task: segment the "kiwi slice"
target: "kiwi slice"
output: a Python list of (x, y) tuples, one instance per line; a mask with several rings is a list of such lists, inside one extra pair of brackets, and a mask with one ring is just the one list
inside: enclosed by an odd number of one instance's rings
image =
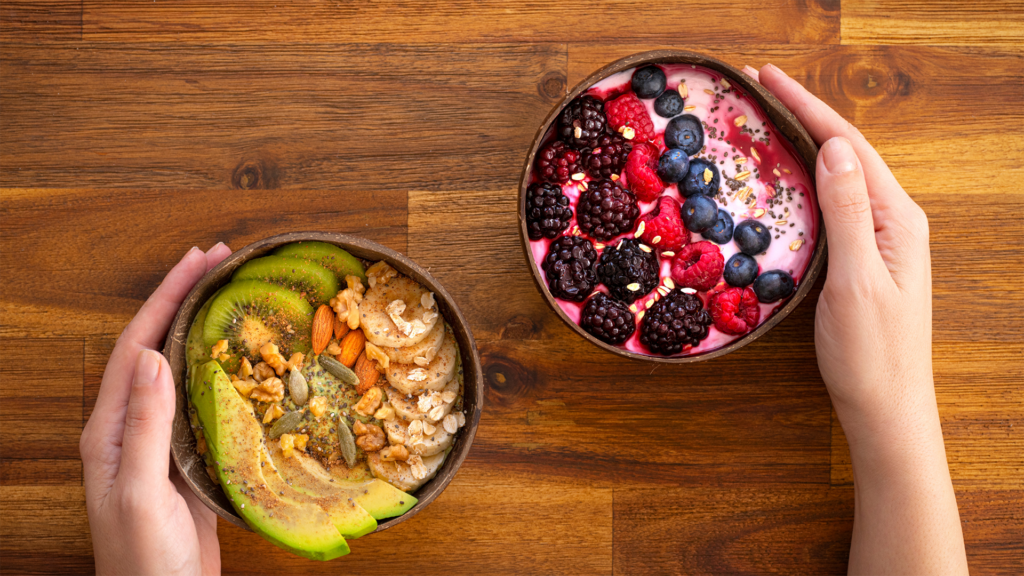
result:
[(232, 281), (257, 280), (277, 285), (300, 294), (314, 307), (327, 302), (339, 292), (339, 281), (332, 271), (314, 262), (283, 256), (272, 255), (251, 260), (239, 267), (232, 276)]
[(279, 286), (256, 280), (239, 280), (228, 283), (211, 302), (203, 327), (203, 340), (207, 350), (221, 339), (228, 340), (227, 359), (220, 362), (224, 370), (230, 373), (237, 371), (244, 356), (254, 365), (261, 360), (259, 349), (264, 343), (271, 342), (279, 346), (281, 352), (286, 358), (296, 352), (308, 352), (311, 347), (311, 325), (314, 309), (300, 294)]
[(277, 248), (272, 254), (303, 259), (320, 264), (335, 273), (340, 283), (344, 286), (344, 276), (349, 275), (356, 275), (365, 283), (366, 279), (364, 267), (359, 260), (344, 250), (332, 244), (315, 241), (306, 241), (288, 244)]

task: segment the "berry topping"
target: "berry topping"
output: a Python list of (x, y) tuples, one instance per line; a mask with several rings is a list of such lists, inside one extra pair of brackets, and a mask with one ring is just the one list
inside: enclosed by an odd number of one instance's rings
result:
[(700, 241), (684, 247), (677, 254), (672, 262), (672, 276), (679, 285), (691, 288), (700, 291), (708, 291), (715, 287), (723, 273), (724, 259), (720, 249), (714, 243), (706, 241)]
[(649, 293), (658, 286), (660, 266), (656, 254), (643, 250), (639, 241), (633, 239), (621, 240), (616, 246), (610, 246), (603, 251), (597, 266), (597, 279), (607, 287), (610, 294), (619, 300), (629, 303)]
[(628, 306), (597, 291), (586, 303), (581, 313), (580, 326), (586, 331), (602, 341), (613, 345), (625, 342), (635, 331), (636, 327), (633, 313), (629, 310)]
[(598, 137), (596, 147), (584, 151), (582, 164), (586, 172), (594, 179), (609, 178), (613, 175), (621, 174), (632, 146), (621, 136), (617, 134), (604, 134)]
[(736, 226), (734, 232), (734, 240), (742, 253), (752, 256), (765, 252), (771, 243), (771, 234), (769, 229), (758, 221), (748, 219)]
[(701, 194), (709, 196), (714, 196), (718, 193), (720, 184), (720, 173), (715, 164), (706, 160), (699, 158), (695, 158), (690, 162), (688, 172), (679, 187), (681, 195), (688, 197), (697, 194)]
[(707, 337), (712, 320), (710, 314), (703, 307), (702, 301), (695, 295), (688, 294), (676, 289), (657, 301), (647, 312), (641, 324), (640, 342), (654, 353), (665, 355), (678, 354), (686, 345), (694, 346)]
[(749, 286), (757, 276), (759, 267), (755, 259), (747, 254), (737, 253), (730, 257), (725, 266), (723, 273), (723, 277), (728, 284), (735, 287), (742, 287)]
[(636, 95), (644, 99), (657, 98), (665, 91), (667, 80), (665, 73), (658, 67), (654, 65), (649, 65), (636, 69), (632, 77), (631, 86)]
[(665, 144), (670, 148), (678, 148), (683, 150), (687, 155), (692, 156), (700, 152), (704, 145), (704, 135), (701, 121), (695, 116), (687, 114), (676, 117), (669, 121), (664, 133)]
[(654, 107), (655, 113), (664, 118), (670, 118), (682, 113), (684, 106), (684, 100), (677, 91), (671, 90), (665, 92), (655, 100)]
[(665, 184), (661, 179), (656, 171), (658, 164), (658, 148), (651, 143), (642, 143), (637, 145), (629, 155), (627, 160), (625, 169), (628, 187), (637, 197), (640, 201), (651, 202), (658, 198), (665, 189)]
[(588, 189), (580, 194), (577, 209), (577, 221), (583, 233), (599, 241), (607, 241), (632, 229), (639, 214), (639, 209), (634, 195), (612, 180), (603, 179), (590, 182)]
[(728, 212), (719, 208), (717, 220), (714, 226), (702, 232), (702, 237), (718, 244), (726, 244), (732, 239), (734, 228), (734, 223), (732, 218)]
[(568, 228), (573, 215), (569, 200), (563, 193), (560, 185), (548, 183), (534, 183), (529, 186), (526, 197), (526, 215), (528, 234), (531, 240), (538, 240), (542, 238), (554, 239)]
[(619, 132), (620, 128), (629, 127), (634, 131), (633, 142), (645, 142), (654, 138), (654, 128), (647, 109), (634, 93), (630, 92), (606, 103), (605, 108), (607, 115), (608, 124), (614, 132)]
[(688, 172), (690, 162), (686, 153), (678, 149), (668, 149), (660, 158), (658, 162), (657, 173), (662, 180), (667, 183), (676, 183), (683, 179)]
[(711, 299), (708, 307), (716, 328), (725, 334), (738, 335), (744, 334), (756, 327), (760, 319), (760, 308), (757, 297), (751, 288), (730, 288), (714, 295)]
[(655, 209), (643, 215), (640, 220), (644, 227), (641, 239), (649, 246), (656, 248), (661, 251), (675, 251), (688, 243), (690, 238), (690, 234), (683, 225), (680, 213), (680, 205), (676, 200), (668, 196), (661, 196)]
[(573, 174), (584, 172), (580, 162), (581, 152), (571, 148), (562, 141), (555, 141), (540, 150), (536, 158), (536, 173), (539, 180), (555, 183), (569, 183)]
[(761, 303), (772, 303), (792, 295), (795, 283), (791, 275), (786, 272), (779, 270), (771, 270), (763, 273), (754, 280), (753, 289)]
[(578, 149), (592, 148), (596, 146), (598, 137), (606, 132), (606, 120), (603, 103), (595, 97), (588, 95), (584, 95), (569, 103), (559, 116), (558, 129), (558, 135), (561, 140)]
[(596, 285), (595, 267), (597, 255), (592, 243), (584, 238), (572, 236), (564, 236), (552, 242), (542, 265), (547, 277), (550, 293), (555, 297), (570, 301), (583, 302)]
[(716, 224), (718, 217), (718, 210), (717, 205), (714, 200), (707, 196), (699, 195), (695, 195), (688, 198), (685, 202), (682, 209), (682, 217), (685, 227), (692, 232), (702, 232), (712, 227)]

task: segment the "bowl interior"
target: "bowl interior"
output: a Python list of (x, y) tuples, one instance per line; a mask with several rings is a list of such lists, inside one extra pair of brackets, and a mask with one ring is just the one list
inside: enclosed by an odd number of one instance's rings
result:
[(678, 364), (708, 360), (727, 354), (748, 344), (759, 338), (789, 315), (808, 294), (824, 264), (827, 252), (825, 226), (818, 210), (818, 242), (796, 292), (782, 308), (748, 334), (722, 347), (695, 356), (663, 357), (634, 353), (603, 342), (585, 331), (565, 313), (550, 293), (540, 272), (535, 264), (528, 235), (525, 214), (526, 193), (534, 160), (550, 128), (556, 121), (564, 107), (599, 81), (624, 70), (649, 64), (694, 64), (719, 72), (738, 85), (757, 102), (778, 130), (793, 146), (813, 181), (818, 147), (802, 125), (788, 109), (760, 84), (725, 62), (703, 54), (677, 50), (659, 50), (635, 54), (616, 61), (598, 70), (576, 85), (547, 116), (535, 135), (520, 178), (518, 211), (521, 245), (535, 284), (549, 306), (572, 330), (591, 343), (614, 354), (644, 361)]
[(335, 244), (357, 257), (371, 261), (385, 260), (398, 271), (414, 279), (435, 293), (440, 312), (452, 328), (461, 352), (464, 372), (464, 403), (468, 421), (458, 436), (448, 457), (435, 477), (414, 493), (419, 502), (404, 515), (380, 522), (376, 531), (382, 531), (411, 517), (431, 503), (446, 487), (467, 455), (479, 424), (483, 399), (483, 380), (478, 351), (467, 322), (449, 293), (425, 270), (403, 255), (371, 241), (338, 233), (312, 232), (296, 232), (271, 237), (249, 245), (235, 252), (203, 277), (186, 298), (179, 310), (167, 338), (163, 352), (170, 364), (176, 387), (176, 408), (172, 433), (172, 455), (180, 473), (195, 494), (221, 517), (239, 527), (249, 529), (220, 487), (208, 477), (204, 461), (196, 450), (195, 437), (189, 424), (187, 414), (188, 403), (184, 386), (186, 370), (185, 344), (188, 331), (199, 309), (218, 289), (229, 281), (232, 273), (244, 262), (266, 254), (277, 247), (291, 242), (316, 240)]

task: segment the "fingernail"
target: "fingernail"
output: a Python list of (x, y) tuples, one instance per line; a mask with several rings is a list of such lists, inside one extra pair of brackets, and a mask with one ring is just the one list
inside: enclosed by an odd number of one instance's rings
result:
[(848, 173), (856, 170), (857, 160), (856, 154), (851, 145), (850, 141), (843, 137), (834, 137), (826, 142), (821, 149), (822, 158), (825, 166), (829, 173), (836, 175)]
[(781, 74), (785, 75), (787, 74), (775, 65), (770, 63), (769, 62), (768, 67), (771, 69)]
[(211, 251), (217, 248), (226, 245), (222, 242), (219, 242), (212, 247), (211, 247), (210, 251)]
[(138, 355), (134, 379), (134, 385), (138, 386), (141, 385), (145, 386), (155, 382), (161, 366), (160, 354), (152, 350), (142, 350)]
[(742, 70), (745, 73), (752, 78), (756, 78), (758, 75), (758, 71), (749, 65), (745, 65)]
[(197, 246), (193, 246), (186, 254), (186, 256), (188, 256), (192, 254), (193, 252), (200, 251), (200, 250)]

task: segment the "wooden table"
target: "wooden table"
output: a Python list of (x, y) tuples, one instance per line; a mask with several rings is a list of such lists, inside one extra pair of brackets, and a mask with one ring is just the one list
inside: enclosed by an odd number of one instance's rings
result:
[(4, 573), (86, 573), (93, 568), (77, 442), (115, 338), (172, 265), (194, 244), (207, 248), (221, 239), (235, 248), (278, 232), (315, 229), (359, 234), (406, 253), (427, 267), (452, 291), (473, 325), (487, 376), (486, 411), (470, 457), (448, 490), (425, 512), (395, 529), (353, 542), (353, 555), (326, 565), (299, 559), (223, 522), (219, 530), (225, 573), (482, 574), (843, 573), (854, 514), (848, 449), (815, 365), (813, 308), (820, 288), (766, 338), (732, 355), (708, 363), (671, 367), (616, 359), (576, 338), (544, 304), (531, 281), (515, 229), (516, 181), (535, 128), (566, 90), (594, 69), (629, 52), (668, 47), (707, 51), (737, 65), (773, 62), (799, 79), (861, 128), (930, 217), (933, 253), (935, 382), (972, 572), (1017, 575), (1024, 571), (1024, 250), (1024, 130), (1024, 4), (1020, 1), (865, 0), (620, 2), (603, 7), (587, 2), (268, 0), (9, 0), (0, 5), (0, 259), (0, 564)]

